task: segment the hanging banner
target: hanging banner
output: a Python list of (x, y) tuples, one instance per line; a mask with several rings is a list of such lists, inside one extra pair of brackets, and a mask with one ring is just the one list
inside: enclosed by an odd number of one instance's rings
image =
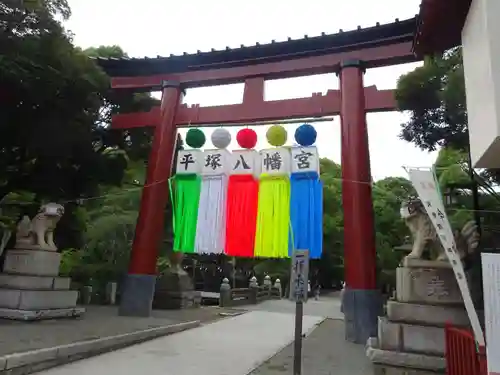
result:
[(253, 257), (254, 253), (258, 200), (259, 183), (256, 178), (260, 173), (260, 156), (258, 152), (252, 149), (245, 150), (236, 150), (231, 153), (231, 167), (228, 185), (226, 213), (226, 232), (225, 251), (226, 255), (230, 256)]
[(408, 171), (409, 177), (419, 197), (423, 204), (428, 215), (431, 220), (449, 261), (452, 266), (455, 276), (457, 282), (462, 295), (467, 313), (472, 326), (477, 343), (483, 347), (485, 344), (484, 337), (477, 313), (473, 304), (461, 258), (458, 253), (453, 232), (446, 215), (439, 188), (432, 170), (410, 169)]
[(262, 172), (260, 176), (259, 187), (258, 205), (254, 257), (284, 258), (289, 257), (290, 202), (290, 182), (289, 177), (291, 170), (290, 160), (291, 154), (288, 148), (281, 147), (279, 148), (261, 150), (261, 162)]
[(173, 218), (174, 240), (173, 249), (178, 252), (191, 253), (195, 252), (195, 242), (199, 200), (201, 188), (201, 178), (200, 178), (202, 155), (201, 151), (196, 149), (190, 150), (180, 150), (177, 157), (176, 172), (170, 183), (171, 198), (173, 205)]
[(485, 253), (481, 254), (482, 260), (482, 270), (484, 303), (485, 327), (487, 343), (486, 352), (487, 358), (488, 374), (493, 375), (500, 374), (500, 356), (497, 354), (500, 353), (500, 266), (500, 254)]
[(218, 149), (214, 150), (205, 150), (203, 153), (201, 188), (196, 231), (195, 248), (196, 253), (203, 254), (223, 253), (224, 249), (226, 228), (226, 210), (227, 180), (230, 169), (231, 161), (231, 157), (230, 152), (225, 149)]
[(320, 259), (322, 254), (323, 224), (323, 185), (319, 177), (319, 156), (316, 147), (312, 146), (305, 147), (301, 146), (291, 148), (291, 166), (292, 171), (290, 179), (291, 192), (290, 203), (290, 220), (291, 224), (290, 233), (290, 246), (289, 253), (292, 257), (293, 250), (298, 248), (309, 249), (309, 255), (310, 259)]

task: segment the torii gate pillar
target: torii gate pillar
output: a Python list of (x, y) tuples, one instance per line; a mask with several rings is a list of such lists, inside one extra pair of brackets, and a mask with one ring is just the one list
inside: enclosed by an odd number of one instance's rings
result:
[(364, 69), (360, 60), (349, 60), (341, 62), (340, 69), (341, 107), (340, 113), (341, 121), (341, 156), (343, 209), (344, 217), (344, 267), (346, 287), (343, 293), (342, 303), (346, 327), (346, 340), (358, 343), (365, 344), (368, 338), (377, 336), (377, 322), (382, 310), (381, 295), (376, 282), (376, 258), (374, 220), (372, 201), (370, 162), (365, 104), (365, 91), (363, 81)]
[(177, 133), (175, 122), (176, 113), (184, 95), (178, 82), (164, 81), (162, 85), (163, 92), (161, 104), (161, 122), (155, 128), (152, 146), (148, 161), (146, 182), (143, 189), (139, 214), (132, 249), (128, 272), (125, 282), (120, 305), (119, 314), (127, 316), (141, 316), (148, 317), (151, 313), (157, 277), (157, 264), (158, 252), (164, 233), (164, 225), (165, 207), (168, 201), (169, 194), (168, 180), (171, 173)]

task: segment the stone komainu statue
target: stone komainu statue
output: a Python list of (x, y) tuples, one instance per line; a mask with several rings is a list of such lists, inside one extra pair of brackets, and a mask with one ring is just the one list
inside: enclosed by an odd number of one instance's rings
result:
[(22, 249), (35, 249), (51, 251), (57, 251), (57, 248), (54, 242), (53, 233), (59, 220), (64, 214), (64, 208), (62, 205), (54, 203), (49, 203), (41, 206), (37, 215), (32, 219), (25, 215), (17, 225), (16, 240), (15, 248)]
[[(435, 260), (442, 261), (447, 260), (445, 250), (441, 244), (433, 224), (427, 213), (421, 199), (415, 198), (402, 203), (401, 210), (401, 216), (410, 230), (413, 238), (412, 252), (406, 257), (413, 258), (421, 258), (425, 250), (429, 250), (431, 260)], [(479, 241), (479, 235), (475, 221), (469, 221), (463, 227), (461, 231), (458, 230), (454, 231), (454, 236), (457, 247), (457, 251), (462, 260), (466, 255), (475, 252), (478, 247)]]

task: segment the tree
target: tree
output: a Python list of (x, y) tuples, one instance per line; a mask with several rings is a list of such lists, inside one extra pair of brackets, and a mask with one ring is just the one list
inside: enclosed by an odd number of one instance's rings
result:
[[(19, 7), (6, 9), (4, 4), (0, 21), (9, 34), (0, 36), (4, 47), (0, 61), (0, 80), (2, 89), (0, 139), (0, 199), (11, 192), (19, 190), (34, 191), (37, 200), (73, 200), (80, 197), (93, 194), (100, 183), (119, 183), (127, 161), (110, 152), (104, 153), (107, 145), (100, 145), (97, 130), (103, 100), (101, 94), (109, 85), (107, 76), (80, 50), (74, 47), (60, 25), (53, 17), (60, 13), (64, 16), (69, 16), (69, 9), (63, 0), (33, 2), (33, 10)], [(113, 165), (115, 173), (110, 173), (109, 162)], [(14, 26), (14, 19), (20, 23), (20, 27)]]
[(410, 120), (402, 125), (401, 138), (416, 145), (424, 150), (432, 151), (443, 146), (450, 146), (456, 149), (468, 150), (467, 116), (465, 94), (465, 87), (461, 48), (457, 48), (447, 52), (440, 56), (429, 57), (424, 60), (424, 65), (400, 77), (395, 94), (399, 109), (410, 113)]
[[(135, 128), (124, 130), (111, 130), (107, 127), (111, 122), (111, 115), (118, 113), (146, 112), (159, 105), (161, 101), (152, 97), (150, 93), (136, 93), (126, 90), (115, 90), (108, 88), (103, 94), (104, 103), (101, 109), (101, 120), (103, 125), (100, 129), (104, 144), (115, 145), (121, 149), (125, 150), (128, 156), (132, 160), (147, 160), (152, 143), (153, 127), (148, 127)], [(118, 46), (102, 46), (89, 48), (84, 51), (87, 56), (94, 58), (123, 58), (129, 56)]]
[[(398, 177), (391, 177), (376, 182), (373, 187), (373, 202), (375, 217), (376, 247), (379, 273), (383, 270), (394, 270), (397, 266), (402, 254), (395, 252), (394, 248), (403, 244), (409, 233), (400, 216), (401, 202), (414, 193), (411, 183), (406, 179)], [(323, 198), (324, 202), (323, 227), (324, 236), (323, 243), (323, 256), (318, 265), (320, 272), (321, 282), (324, 286), (328, 286), (344, 279), (343, 271), (344, 259), (344, 241), (342, 193), (341, 166), (328, 159), (321, 159), (321, 176), (324, 186)], [(389, 283), (382, 276), (380, 282)]]
[(61, 26), (55, 19), (56, 16), (61, 16), (65, 21), (71, 16), (71, 10), (66, 0), (3, 0), (0, 4), (0, 29), (1, 27), (0, 40), (4, 43), (18, 43), (20, 38), (28, 35), (33, 36), (39, 36), (57, 31), (61, 31)]
[[(66, 249), (63, 253), (63, 260), (61, 268), (62, 274), (70, 276), (77, 282), (88, 284), (92, 279), (96, 288), (102, 289), (108, 281), (119, 281), (126, 271), (135, 230), (141, 195), (141, 186), (131, 187), (124, 188), (118, 187), (109, 187), (102, 191), (106, 194), (97, 199), (87, 201), (84, 212), (86, 225), (84, 236), (85, 240), (81, 249)], [(143, 184), (145, 173), (145, 167), (143, 163), (133, 163), (128, 167), (127, 178), (131, 181), (137, 181), (137, 185)]]
[(317, 265), (319, 272), (320, 283), (323, 287), (340, 286), (340, 281), (344, 281), (344, 274), (343, 270), (344, 262), (344, 239), (342, 201), (342, 193), (341, 170), (340, 165), (323, 157), (320, 161), (320, 177), (323, 182), (323, 250), (321, 259)]

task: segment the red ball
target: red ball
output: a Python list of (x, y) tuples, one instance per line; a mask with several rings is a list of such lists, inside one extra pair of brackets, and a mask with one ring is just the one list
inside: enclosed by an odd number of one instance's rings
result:
[(257, 135), (255, 131), (251, 129), (247, 128), (243, 129), (237, 132), (236, 139), (239, 146), (246, 149), (250, 149), (254, 148), (257, 142)]

